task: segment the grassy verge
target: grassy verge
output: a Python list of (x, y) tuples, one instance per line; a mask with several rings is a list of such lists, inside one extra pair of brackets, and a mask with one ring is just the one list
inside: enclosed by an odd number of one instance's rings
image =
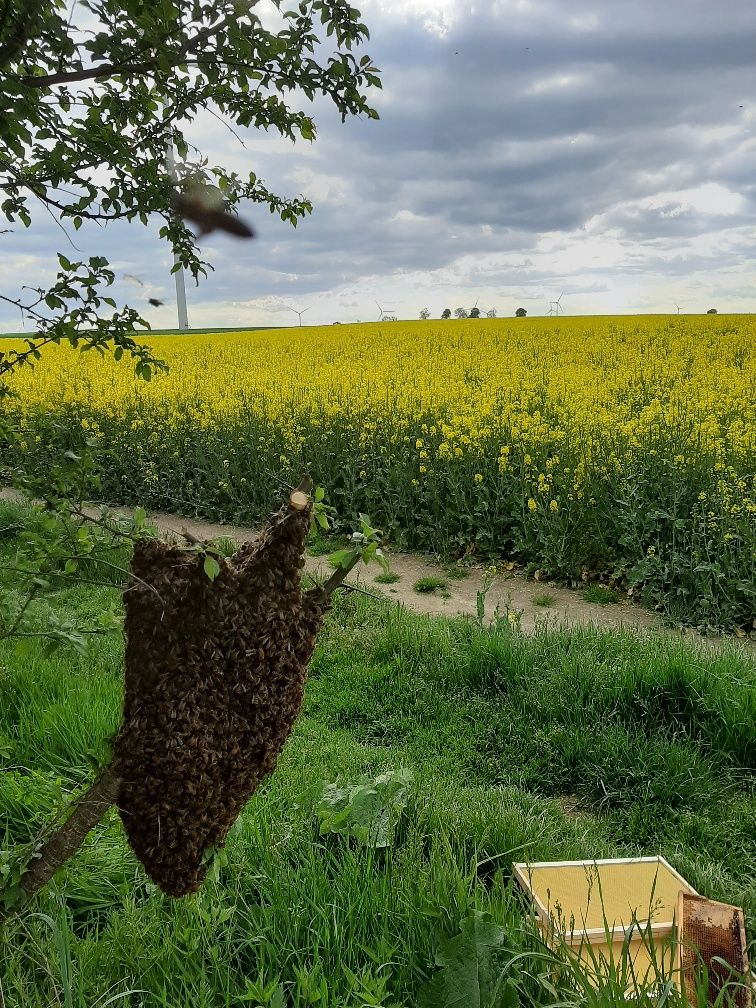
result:
[[(470, 621), (418, 618), (388, 605), (352, 596), (340, 600), (329, 618), (312, 663), (304, 710), (274, 776), (249, 803), (212, 877), (197, 896), (176, 903), (155, 891), (126, 847), (117, 817), (105, 822), (29, 913), (7, 928), (0, 975), (6, 1008), (107, 1005), (178, 1006), (420, 1006), (440, 942), (459, 933), (461, 923), (473, 910), (487, 911), (505, 931), (511, 988), (522, 1005), (621, 1003), (609, 988), (596, 996), (552, 976), (511, 879), (512, 860), (599, 857), (662, 853), (701, 893), (743, 905), (751, 928), (756, 917), (756, 736), (756, 668), (733, 651), (707, 653), (675, 641), (589, 631), (547, 632), (530, 639), (508, 629), (482, 630)], [(113, 636), (96, 640), (84, 659), (62, 650), (50, 658), (35, 639), (5, 645), (0, 656), (0, 847), (27, 840), (67, 793), (89, 777), (118, 721), (121, 695), (121, 642)], [(380, 853), (319, 832), (315, 810), (325, 781), (349, 781), (399, 767), (412, 770), (415, 782), (392, 849)], [(117, 605), (115, 592), (83, 586), (45, 599), (61, 617)]]

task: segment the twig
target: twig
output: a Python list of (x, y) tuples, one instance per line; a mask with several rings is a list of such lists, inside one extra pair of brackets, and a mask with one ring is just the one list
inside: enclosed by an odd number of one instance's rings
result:
[(39, 591), (39, 585), (32, 585), (27, 597), (16, 617), (10, 629), (5, 633), (0, 636), (2, 638), (11, 637), (15, 635), (22, 622), (25, 613)]
[(360, 562), (361, 558), (359, 552), (355, 552), (355, 554), (346, 566), (341, 566), (322, 584), (316, 589), (311, 591), (322, 592), (327, 599), (342, 583), (356, 565)]
[(354, 584), (343, 584), (339, 586), (346, 592), (355, 592), (377, 601), (387, 601), (383, 595), (370, 592)]
[[(155, 587), (133, 573), (134, 572), (105, 560), (100, 557), (95, 557), (91, 562), (103, 565), (120, 573), (124, 574), (127, 578), (131, 578), (144, 587), (153, 592), (160, 602), (165, 606), (165, 601)], [(86, 556), (82, 556), (81, 559), (86, 559)]]
[(135, 543), (140, 541), (139, 537), (124, 531), (102, 519), (98, 519), (71, 504), (67, 504), (68, 508), (72, 514), (75, 514), (84, 520), (102, 528), (114, 535), (121, 537)]
[[(28, 76), (20, 79), (21, 84), (35, 88), (45, 88), (58, 84), (67, 84), (85, 80), (97, 79), (114, 75), (125, 75), (129, 76), (149, 71), (154, 68), (154, 61), (131, 64), (126, 60), (119, 63), (108, 63), (78, 71), (57, 73), (41, 76)], [(169, 54), (174, 58), (171, 64), (172, 68), (193, 61), (187, 60), (188, 54), (194, 52), (198, 46), (237, 20), (238, 15), (234, 11), (218, 22), (199, 31), (177, 50)], [(131, 53), (129, 59), (136, 54)]]
[[(161, 604), (166, 605), (165, 601), (156, 588), (129, 570), (99, 557), (85, 554), (74, 554), (66, 556), (62, 556), (58, 559), (88, 560), (91, 564), (101, 564), (107, 567), (125, 575), (127, 579), (131, 578), (155, 594)], [(35, 571), (11, 566), (3, 565), (3, 570), (34, 577), (38, 576), (52, 579), (59, 578), (63, 579), (68, 576), (65, 572), (55, 571)], [(76, 581), (106, 587), (118, 588), (123, 586), (109, 582), (87, 581), (76, 573)]]
[(183, 537), (188, 542), (192, 545), (200, 545), (205, 541), (195, 536), (186, 529), (179, 531), (172, 528), (168, 528), (165, 530), (175, 535)]
[[(47, 631), (40, 631), (36, 632), (16, 632), (13, 638), (28, 638), (60, 640), (59, 636), (52, 632)], [(86, 629), (76, 628), (75, 633), (82, 635), (92, 636), (103, 635), (110, 632), (109, 628)]]

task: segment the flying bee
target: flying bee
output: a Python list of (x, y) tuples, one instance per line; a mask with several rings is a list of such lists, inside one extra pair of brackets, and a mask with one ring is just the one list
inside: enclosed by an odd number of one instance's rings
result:
[(252, 238), (255, 234), (252, 228), (237, 216), (225, 209), (225, 203), (221, 192), (214, 187), (195, 182), (187, 183), (182, 192), (174, 193), (173, 204), (175, 211), (184, 219), (198, 226), (199, 230), (198, 238), (218, 230), (222, 230), (232, 235), (242, 238)]
[(164, 302), (156, 298), (149, 298), (148, 302), (151, 306), (156, 307), (160, 307), (164, 305)]

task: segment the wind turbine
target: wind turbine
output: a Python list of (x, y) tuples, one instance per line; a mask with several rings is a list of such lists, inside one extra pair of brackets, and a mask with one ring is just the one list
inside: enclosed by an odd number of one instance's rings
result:
[(558, 299), (550, 302), (548, 314), (550, 316), (559, 316), (560, 312), (565, 312), (561, 305), (561, 300), (563, 296), (564, 292), (563, 290)]
[(379, 317), (378, 321), (391, 321), (395, 320), (394, 309), (383, 309), (377, 301), (375, 302), (379, 310)]
[(302, 327), (302, 316), (306, 311), (310, 310), (311, 305), (301, 311), (289, 306), (285, 306), (290, 310), (297, 314), (299, 318), (299, 326)]
[(679, 315), (681, 311), (680, 305), (676, 303), (678, 302), (673, 301), (677, 310), (677, 314)]

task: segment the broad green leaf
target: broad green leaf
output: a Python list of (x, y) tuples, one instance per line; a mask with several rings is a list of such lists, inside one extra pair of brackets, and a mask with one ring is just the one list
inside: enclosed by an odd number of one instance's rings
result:
[(442, 941), (436, 955), (436, 964), (440, 970), (420, 992), (418, 1008), (518, 1008), (519, 999), (515, 985), (506, 975), (507, 960), (511, 958), (507, 951), (507, 932), (486, 912), (475, 911), (462, 922), (460, 935)]
[(207, 555), (204, 560), (203, 569), (207, 577), (213, 582), (220, 573), (220, 566), (216, 558), (210, 555)]
[(349, 567), (355, 556), (355, 551), (351, 549), (343, 549), (334, 552), (329, 557), (329, 561), (335, 568), (345, 568)]

